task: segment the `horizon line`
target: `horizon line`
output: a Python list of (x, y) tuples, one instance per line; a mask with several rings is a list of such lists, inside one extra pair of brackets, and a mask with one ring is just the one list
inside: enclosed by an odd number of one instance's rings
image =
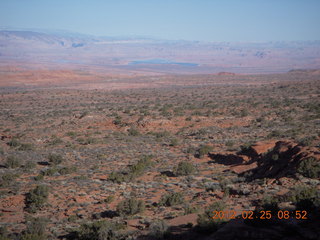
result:
[(216, 42), (223, 43), (266, 43), (289, 42), (316, 42), (320, 41), (320, 39), (298, 40), (249, 40), (243, 41), (237, 40), (239, 41), (225, 40), (200, 40), (172, 39), (159, 37), (155, 36), (147, 35), (129, 34), (119, 35), (100, 35), (81, 32), (65, 29), (58, 29), (50, 28), (46, 29), (42, 28), (29, 28), (5, 26), (0, 26), (0, 31), (25, 31), (42, 33), (47, 34), (57, 34), (59, 33), (83, 35), (83, 36), (101, 38), (134, 38), (147, 39), (165, 41), (182, 41), (189, 42), (212, 43), (218, 43)]

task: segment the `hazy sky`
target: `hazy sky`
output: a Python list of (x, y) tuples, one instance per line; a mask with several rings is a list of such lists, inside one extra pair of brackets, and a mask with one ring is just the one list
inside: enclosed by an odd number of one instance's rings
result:
[(123, 36), (134, 35), (160, 37), (166, 39), (176, 39), (214, 41), (264, 41), (295, 40), (320, 40), (320, 0), (0, 0), (0, 26), (5, 27), (53, 29), (61, 29), (101, 36)]

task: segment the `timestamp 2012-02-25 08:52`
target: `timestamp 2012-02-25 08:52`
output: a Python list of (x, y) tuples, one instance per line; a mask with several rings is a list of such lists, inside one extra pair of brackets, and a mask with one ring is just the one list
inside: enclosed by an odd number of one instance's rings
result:
[(268, 210), (254, 211), (250, 210), (246, 211), (241, 211), (240, 213), (234, 210), (225, 210), (223, 211), (215, 211), (211, 212), (213, 213), (212, 219), (216, 220), (218, 219), (222, 220), (223, 219), (234, 219), (239, 218), (251, 220), (258, 219), (264, 220), (275, 219), (285, 219), (308, 220), (307, 216), (308, 214), (306, 210), (293, 210), (295, 211), (284, 210), (272, 211)]

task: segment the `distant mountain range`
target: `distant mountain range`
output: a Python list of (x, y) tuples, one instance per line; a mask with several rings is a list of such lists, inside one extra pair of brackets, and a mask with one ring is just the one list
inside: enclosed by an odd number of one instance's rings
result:
[(156, 74), (184, 74), (215, 73), (223, 71), (238, 73), (258, 73), (285, 72), (293, 69), (320, 68), (320, 41), (292, 42), (243, 42), (239, 43), (225, 42), (174, 41), (140, 37), (99, 37), (61, 31), (50, 31), (0, 30), (0, 67), (16, 65), (32, 68), (42, 67), (47, 68), (61, 68), (70, 67), (93, 68), (108, 72), (112, 69), (121, 72)]

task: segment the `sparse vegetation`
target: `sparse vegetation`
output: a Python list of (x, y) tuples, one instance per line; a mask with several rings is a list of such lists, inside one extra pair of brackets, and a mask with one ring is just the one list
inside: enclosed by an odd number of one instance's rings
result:
[(196, 169), (195, 168), (192, 163), (186, 162), (180, 162), (176, 167), (174, 170), (174, 174), (177, 176), (185, 176), (190, 175), (194, 173)]
[(47, 201), (49, 193), (49, 188), (45, 185), (38, 185), (38, 186), (26, 194), (26, 201), (25, 199), (26, 206), (26, 210), (29, 212), (34, 213), (42, 207), (44, 206)]
[(226, 207), (226, 206), (223, 202), (217, 201), (208, 206), (205, 210), (204, 213), (198, 215), (198, 217), (197, 221), (198, 225), (197, 226), (199, 231), (204, 232), (213, 232), (217, 230), (220, 224), (224, 221), (226, 220), (222, 219), (213, 219), (214, 213), (215, 215), (214, 211), (223, 211)]
[(122, 124), (122, 118), (120, 116), (116, 116), (115, 120), (112, 122), (116, 125), (117, 125), (121, 126)]
[[(304, 221), (272, 221), (280, 225), (264, 228), (263, 235), (274, 231), (277, 237), (289, 230), (299, 238), (301, 233), (312, 234), (313, 220), (318, 219), (319, 199), (319, 169), (318, 151), (320, 134), (318, 127), (319, 105), (315, 99), (320, 94), (318, 76), (302, 74), (293, 78), (286, 74), (259, 76), (207, 76), (203, 75), (154, 77), (177, 84), (174, 88), (124, 89), (120, 91), (57, 89), (51, 91), (50, 87), (42, 90), (22, 91), (5, 91), (1, 93), (0, 128), (1, 132), (0, 153), (2, 164), (0, 179), (0, 204), (4, 210), (0, 214), (1, 226), (8, 226), (8, 233), (0, 234), (3, 239), (118, 239), (199, 239), (218, 236), (210, 235), (219, 228), (230, 227), (228, 234), (221, 229), (224, 238), (233, 239), (246, 233), (249, 237), (259, 231), (260, 227), (267, 226), (265, 220), (247, 228), (252, 220), (248, 220), (232, 233), (232, 224), (223, 224), (230, 219), (210, 219), (213, 210), (233, 210), (246, 211), (250, 209), (274, 211), (289, 208), (308, 211), (308, 219)], [(45, 231), (32, 230), (29, 215), (50, 217), (50, 227)], [(195, 80), (204, 84), (201, 88), (196, 84), (189, 86)], [(90, 222), (94, 220), (108, 219), (108, 221)], [(198, 214), (198, 226), (194, 225)], [(143, 82), (146, 76), (138, 80)], [(302, 183), (306, 185), (293, 187)], [(233, 84), (239, 80), (240, 84)]]
[(45, 232), (48, 221), (47, 219), (41, 218), (32, 218), (27, 221), (27, 226), (26, 230), (22, 233), (21, 240), (46, 240), (47, 238), (46, 232)]
[(48, 158), (49, 162), (53, 165), (58, 165), (62, 163), (64, 159), (63, 158), (62, 156), (58, 154), (53, 154), (53, 153), (49, 155)]
[(187, 203), (184, 207), (184, 215), (195, 213), (197, 213), (199, 210), (199, 208), (195, 206), (192, 206), (188, 204)]
[(19, 148), (18, 146), (18, 150), (23, 151), (29, 151), (34, 150), (34, 145), (30, 143), (20, 143)]
[(9, 168), (17, 168), (21, 166), (21, 160), (18, 158), (14, 156), (9, 156), (7, 159), (6, 163), (5, 164), (6, 167)]
[(98, 221), (88, 224), (83, 224), (76, 232), (76, 239), (81, 240), (116, 240), (121, 239), (119, 234), (116, 232), (124, 227), (120, 224), (118, 224), (106, 221)]
[(263, 210), (268, 211), (270, 211), (274, 213), (278, 213), (277, 212), (279, 209), (278, 205), (279, 201), (276, 197), (268, 195), (265, 195), (262, 200), (261, 206)]
[(309, 157), (309, 158), (302, 160), (299, 165), (297, 171), (299, 173), (306, 177), (311, 178), (320, 178), (320, 161), (316, 159), (313, 157)]
[(313, 208), (320, 207), (320, 200), (319, 202), (320, 193), (317, 189), (317, 188), (313, 186), (301, 185), (297, 185), (293, 190), (289, 196), (289, 199), (294, 202), (299, 210), (307, 210), (311, 211), (315, 209)]
[(20, 143), (18, 139), (14, 138), (12, 138), (7, 144), (11, 147), (16, 147), (20, 146), (21, 143)]
[(126, 172), (113, 172), (109, 175), (108, 180), (119, 183), (124, 182), (131, 181), (135, 179), (137, 177), (141, 176), (146, 169), (152, 165), (152, 160), (151, 162), (152, 156), (148, 155), (150, 156), (144, 155), (136, 164), (132, 165), (129, 165), (128, 167), (128, 171)]
[(30, 161), (28, 161), (24, 166), (25, 169), (28, 170), (34, 169), (36, 166), (36, 164), (34, 162)]
[(138, 136), (140, 134), (138, 130), (135, 128), (131, 127), (128, 131), (128, 134), (131, 136)]
[(186, 201), (185, 200), (182, 193), (180, 192), (176, 192), (172, 193), (166, 194), (162, 196), (159, 202), (159, 205), (165, 206), (169, 206), (168, 207), (177, 205), (182, 204)]
[(169, 233), (168, 229), (168, 225), (166, 224), (164, 220), (155, 220), (157, 221), (152, 222), (149, 228), (149, 236), (150, 236), (154, 239), (165, 239), (166, 237)]
[(121, 216), (125, 216), (134, 215), (140, 213), (142, 213), (145, 209), (145, 205), (143, 201), (142, 200), (138, 200), (135, 198), (131, 198), (121, 201), (117, 206), (117, 213)]
[(128, 181), (129, 177), (128, 178), (126, 173), (118, 172), (111, 172), (109, 176), (108, 175), (108, 180), (116, 183), (120, 183), (123, 182)]
[(195, 155), (196, 157), (201, 158), (208, 154), (209, 152), (213, 150), (212, 146), (206, 145), (204, 145), (200, 147), (197, 151)]
[(169, 145), (173, 147), (175, 147), (179, 145), (179, 143), (178, 139), (174, 138), (170, 140), (170, 144)]
[(113, 202), (114, 198), (114, 197), (115, 196), (112, 195), (108, 196), (108, 197), (104, 199), (104, 202), (108, 204), (112, 202)]
[(1, 178), (0, 185), (1, 187), (5, 187), (9, 186), (13, 184), (15, 179), (19, 177), (19, 175), (18, 174), (10, 173), (6, 173), (2, 175)]

